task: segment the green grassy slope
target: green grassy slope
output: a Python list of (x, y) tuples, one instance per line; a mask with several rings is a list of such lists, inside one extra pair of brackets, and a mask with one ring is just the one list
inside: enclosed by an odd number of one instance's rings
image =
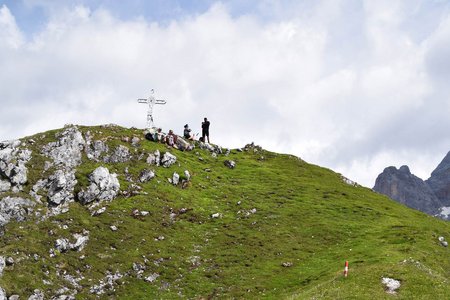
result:
[[(64, 272), (80, 278), (77, 299), (97, 298), (88, 290), (106, 276), (106, 272), (129, 274), (118, 280), (114, 289), (98, 297), (117, 299), (233, 298), (308, 299), (450, 299), (450, 250), (440, 245), (438, 237), (443, 236), (450, 241), (450, 224), (401, 205), (366, 188), (347, 185), (339, 175), (330, 170), (309, 164), (295, 157), (251, 148), (243, 153), (233, 149), (228, 156), (220, 155), (215, 159), (206, 149), (183, 152), (144, 140), (136, 153), (150, 153), (157, 149), (163, 152), (169, 151), (177, 156), (177, 164), (169, 168), (156, 167), (137, 160), (118, 164), (95, 163), (85, 157), (76, 175), (80, 185), (87, 186), (87, 177), (97, 166), (102, 165), (117, 173), (123, 191), (130, 185), (124, 175), (126, 166), (136, 181), (143, 168), (154, 169), (157, 177), (142, 185), (141, 194), (128, 198), (120, 196), (108, 204), (106, 212), (98, 216), (91, 216), (89, 211), (78, 203), (72, 203), (69, 212), (37, 223), (33, 216), (26, 222), (8, 224), (0, 242), (0, 253), (13, 257), (16, 262), (13, 267), (7, 267), (0, 279), (0, 284), (9, 294), (14, 293), (26, 299), (36, 288), (51, 296), (62, 286), (73, 287), (60, 275)], [(49, 251), (59, 237), (70, 237), (83, 229), (90, 230), (88, 245), (80, 252), (70, 251), (50, 258)], [(132, 149), (121, 137), (142, 136), (139, 130), (119, 128), (79, 127), (82, 132), (91, 131), (95, 139), (109, 137), (109, 145), (123, 144)], [(37, 155), (39, 147), (53, 139), (55, 131), (34, 136), (32, 168), (24, 194), (43, 174), (44, 158)], [(187, 169), (193, 177), (186, 189), (171, 185), (167, 179), (175, 172), (182, 174)], [(400, 280), (402, 285), (396, 295), (386, 294), (380, 278), (388, 276)], [(160, 275), (152, 282), (146, 282), (133, 271), (133, 262), (145, 265), (144, 277), (155, 273)], [(132, 217), (132, 209), (150, 211), (148, 216)], [(235, 169), (229, 169), (223, 163), (228, 158), (238, 163)], [(348, 278), (341, 276), (346, 259), (350, 266)], [(111, 224), (119, 228), (115, 232), (110, 229)], [(211, 218), (214, 213), (220, 213), (220, 218)], [(291, 267), (284, 267), (282, 263), (291, 263)]]

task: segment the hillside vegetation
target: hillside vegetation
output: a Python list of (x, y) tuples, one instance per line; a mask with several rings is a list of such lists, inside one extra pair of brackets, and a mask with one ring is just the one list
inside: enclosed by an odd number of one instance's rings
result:
[[(5, 267), (0, 278), (0, 285), (8, 296), (15, 294), (25, 299), (39, 290), (47, 299), (148, 299), (208, 299), (212, 298), (291, 299), (450, 299), (450, 251), (438, 241), (439, 236), (450, 241), (450, 223), (408, 208), (366, 188), (348, 183), (340, 174), (308, 163), (294, 156), (270, 152), (253, 145), (239, 149), (212, 151), (196, 147), (193, 151), (183, 152), (143, 139), (142, 130), (110, 126), (86, 127), (78, 126), (84, 138), (89, 131), (92, 140), (104, 140), (111, 153), (119, 144), (130, 149), (130, 159), (120, 162), (89, 159), (83, 149), (81, 163), (75, 167), (75, 201), (67, 204), (69, 211), (49, 216), (46, 193), (41, 191), (42, 198), (24, 222), (12, 221), (6, 224), (0, 240), (0, 255), (14, 258), (14, 263)], [(22, 146), (32, 151), (31, 160), (27, 162), (28, 178), (21, 191), (0, 193), (0, 199), (10, 196), (32, 199), (29, 193), (39, 179), (47, 178), (58, 168), (45, 166), (51, 159), (42, 153), (42, 147), (57, 140), (60, 129), (22, 139)], [(89, 175), (100, 165), (117, 174), (121, 191), (114, 200), (84, 206), (77, 200), (77, 193), (89, 186)], [(63, 237), (73, 242), (75, 234), (88, 235), (89, 239), (82, 250), (57, 251), (55, 242)], [(176, 155), (176, 163), (168, 167), (149, 164), (145, 159), (156, 150)], [(383, 276), (396, 279), (402, 284), (395, 294), (387, 293), (382, 281)], [(154, 170), (155, 177), (143, 183), (138, 180), (143, 169)], [(180, 183), (175, 185), (168, 180), (175, 172), (180, 175)], [(350, 261), (348, 278), (343, 277), (344, 261)], [(224, 164), (226, 160), (233, 160), (237, 165), (231, 169)], [(107, 208), (103, 213), (93, 213), (101, 207)]]

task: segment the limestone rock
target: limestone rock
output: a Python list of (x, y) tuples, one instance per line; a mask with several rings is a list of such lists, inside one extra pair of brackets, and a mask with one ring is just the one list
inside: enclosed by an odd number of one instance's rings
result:
[(57, 250), (62, 253), (67, 252), (70, 248), (70, 242), (69, 240), (65, 238), (61, 238), (56, 240), (55, 245), (56, 250)]
[(30, 200), (18, 197), (11, 197), (7, 197), (0, 200), (0, 227), (1, 227), (8, 223), (12, 220), (19, 221), (24, 221), (26, 216), (28, 215), (35, 203)]
[(176, 143), (177, 146), (179, 150), (184, 151), (190, 151), (194, 149), (194, 145), (192, 144), (191, 144), (182, 138), (180, 137), (178, 137)]
[(5, 268), (6, 264), (5, 258), (2, 256), (0, 256), (0, 277), (2, 276), (4, 268)]
[(30, 300), (44, 300), (44, 296), (43, 292), (37, 289), (35, 289), (33, 294), (27, 299)]
[(430, 178), (426, 182), (439, 200), (441, 201), (441, 207), (450, 206), (450, 151), (441, 162), (431, 174)]
[(388, 167), (377, 177), (375, 185), (373, 189), (375, 191), (386, 195), (393, 199), (410, 207), (431, 214), (435, 214), (442, 205), (428, 185), (422, 180), (412, 174), (407, 166), (402, 166), (398, 170), (394, 167)]
[(178, 174), (175, 172), (174, 171), (172, 178), (172, 184), (174, 185), (178, 185), (180, 177), (179, 174)]
[(161, 164), (162, 166), (167, 168), (176, 163), (177, 157), (172, 154), (168, 152), (165, 152), (161, 160)]
[(9, 191), (11, 188), (11, 183), (9, 181), (5, 180), (0, 180), (0, 193), (3, 192)]
[(131, 141), (132, 146), (134, 147), (138, 147), (140, 145), (139, 142), (140, 144), (140, 139), (137, 137), (133, 137)]
[(7, 266), (10, 266), (14, 265), (15, 261), (14, 261), (13, 257), (7, 257), (5, 260)]
[(5, 141), (0, 143), (0, 192), (8, 191), (12, 187), (15, 192), (21, 190), (21, 186), (27, 182), (27, 169), (25, 165), (31, 158), (31, 151), (27, 149), (19, 149), (21, 142), (17, 140), (11, 141)]
[(159, 166), (160, 164), (161, 156), (159, 150), (156, 150), (153, 154), (149, 154), (147, 159), (146, 162), (151, 165), (154, 165)]
[(236, 165), (236, 163), (234, 161), (230, 160), (225, 160), (224, 163), (224, 165), (231, 169), (234, 169)]
[(88, 188), (78, 193), (78, 198), (82, 204), (86, 204), (90, 203), (94, 201), (110, 201), (114, 199), (117, 195), (120, 189), (120, 185), (116, 174), (110, 174), (108, 169), (104, 167), (99, 167), (93, 171), (89, 177), (90, 184)]
[(78, 251), (81, 251), (86, 246), (89, 239), (89, 235), (88, 234), (84, 235), (80, 234), (75, 234), (73, 235), (76, 240), (75, 243), (71, 244), (70, 245), (70, 249)]
[(59, 205), (62, 203), (66, 203), (74, 201), (74, 188), (77, 183), (75, 176), (75, 171), (73, 170), (67, 171), (57, 170), (54, 174), (49, 177), (48, 199), (51, 205)]
[(105, 157), (105, 162), (113, 163), (126, 162), (130, 160), (131, 158), (131, 156), (129, 150), (126, 146), (120, 145), (118, 146), (117, 146), (113, 153), (110, 157)]
[(109, 149), (105, 142), (101, 140), (99, 140), (91, 141), (90, 134), (86, 134), (86, 147), (85, 149), (88, 159), (96, 161), (100, 161), (102, 156), (103, 155), (108, 153)]
[(156, 176), (154, 172), (150, 170), (145, 169), (140, 173), (139, 180), (142, 184), (143, 183), (147, 182)]
[(54, 163), (57, 165), (61, 165), (67, 168), (72, 168), (79, 165), (81, 162), (82, 155), (82, 151), (86, 143), (81, 133), (76, 126), (70, 126), (55, 136), (59, 139), (55, 142), (52, 142), (43, 147), (43, 154), (53, 159)]
[(7, 300), (7, 298), (6, 293), (4, 289), (0, 287), (0, 300)]
[(185, 170), (184, 173), (185, 176), (187, 181), (190, 181), (191, 175), (188, 170)]
[(392, 294), (396, 294), (397, 289), (399, 289), (401, 285), (400, 281), (390, 278), (386, 277), (383, 277), (382, 280), (382, 284), (385, 285), (386, 291), (387, 293)]

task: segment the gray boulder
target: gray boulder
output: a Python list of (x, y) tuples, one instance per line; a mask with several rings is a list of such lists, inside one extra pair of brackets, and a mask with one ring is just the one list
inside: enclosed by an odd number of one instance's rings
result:
[(11, 188), (11, 183), (9, 181), (5, 180), (0, 180), (0, 193), (3, 192), (9, 191)]
[(54, 174), (49, 177), (48, 199), (51, 205), (57, 205), (64, 203), (72, 202), (74, 199), (74, 188), (78, 181), (75, 178), (75, 170), (67, 171), (57, 170)]
[(147, 159), (146, 162), (150, 165), (154, 165), (159, 166), (160, 164), (161, 156), (159, 150), (156, 150), (153, 154), (149, 154)]
[(224, 163), (224, 165), (231, 169), (234, 169), (236, 165), (236, 163), (234, 161), (230, 160), (225, 160)]
[(18, 221), (24, 221), (27, 215), (28, 215), (35, 203), (27, 199), (16, 197), (7, 197), (0, 200), (0, 227), (1, 227), (13, 220)]
[(62, 239), (57, 239), (55, 243), (55, 249), (62, 253), (65, 252), (67, 252), (70, 248), (70, 242), (69, 240), (65, 238), (60, 238)]
[(118, 146), (117, 146), (113, 153), (110, 157), (105, 157), (105, 162), (113, 163), (126, 162), (130, 160), (131, 158), (131, 156), (129, 150), (126, 146), (120, 145)]
[(178, 185), (180, 177), (178, 173), (174, 172), (172, 178), (172, 184), (174, 185)]
[(428, 185), (423, 180), (412, 174), (407, 166), (401, 166), (398, 170), (394, 167), (387, 167), (377, 178), (373, 190), (388, 196), (393, 199), (410, 207), (431, 214), (436, 214), (438, 210), (442, 205)]
[(42, 152), (45, 155), (53, 159), (54, 164), (64, 166), (68, 168), (72, 168), (79, 165), (81, 163), (82, 155), (82, 151), (86, 143), (81, 133), (76, 126), (71, 126), (62, 131), (55, 136), (59, 139), (55, 142), (52, 142), (44, 146)]
[(72, 250), (80, 251), (86, 246), (89, 239), (89, 235), (88, 234), (84, 235), (80, 234), (75, 234), (73, 235), (76, 240), (75, 243), (69, 245)]
[(89, 160), (100, 161), (101, 157), (106, 153), (108, 153), (109, 149), (105, 142), (101, 140), (99, 140), (91, 141), (90, 139), (86, 138), (86, 154)]
[(88, 204), (94, 201), (110, 201), (114, 199), (117, 195), (120, 189), (120, 185), (116, 174), (110, 174), (108, 169), (104, 167), (98, 167), (89, 176), (90, 185), (85, 191), (84, 189), (78, 193), (78, 198), (82, 204)]
[(161, 164), (162, 166), (167, 168), (176, 163), (177, 157), (168, 152), (165, 152), (161, 160)]
[(6, 264), (5, 258), (2, 256), (0, 256), (0, 277), (2, 276), (4, 268), (5, 268)]
[(0, 192), (8, 191), (13, 186), (13, 191), (17, 191), (21, 190), (21, 186), (27, 182), (27, 169), (25, 165), (31, 158), (31, 151), (27, 149), (19, 149), (21, 142), (17, 140), (11, 141), (5, 141), (0, 143)]
[(142, 184), (143, 183), (147, 182), (156, 176), (154, 172), (150, 170), (145, 169), (140, 173), (139, 180)]
[(44, 296), (43, 292), (37, 289), (35, 289), (33, 294), (27, 299), (30, 300), (44, 300)]
[(0, 287), (0, 300), (7, 300), (7, 298), (6, 293), (4, 289)]

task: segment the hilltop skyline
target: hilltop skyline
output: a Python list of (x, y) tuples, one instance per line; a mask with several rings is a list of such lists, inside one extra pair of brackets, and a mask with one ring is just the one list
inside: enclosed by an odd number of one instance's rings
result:
[(166, 131), (172, 129), (180, 134), (185, 123), (198, 133), (204, 116), (211, 120), (211, 142), (228, 147), (240, 147), (252, 141), (272, 151), (294, 154), (309, 162), (330, 168), (363, 185), (372, 187), (376, 177), (387, 166), (409, 165), (414, 174), (425, 179), (450, 149), (450, 138), (447, 133), (450, 123), (449, 81), (450, 77), (450, 1), (245, 1), (145, 1), (120, 1), (98, 0), (58, 1), (36, 0), (0, 1), (0, 104), (3, 110), (0, 125), (0, 140), (17, 138), (60, 127), (67, 123), (90, 125), (108, 123), (144, 128), (146, 120), (146, 106), (136, 102), (137, 98), (148, 98), (151, 89), (155, 89), (155, 97), (167, 100), (165, 107), (155, 107), (154, 122)]

